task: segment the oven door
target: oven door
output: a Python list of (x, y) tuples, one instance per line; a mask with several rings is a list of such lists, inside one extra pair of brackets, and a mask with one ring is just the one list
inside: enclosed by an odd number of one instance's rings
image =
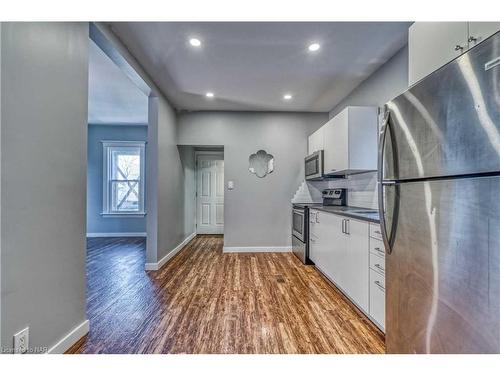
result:
[(305, 178), (308, 180), (321, 179), (323, 176), (323, 150), (314, 153), (310, 155), (305, 158)]
[(306, 242), (306, 209), (302, 209), (294, 208), (292, 211), (292, 234), (297, 238), (303, 242)]

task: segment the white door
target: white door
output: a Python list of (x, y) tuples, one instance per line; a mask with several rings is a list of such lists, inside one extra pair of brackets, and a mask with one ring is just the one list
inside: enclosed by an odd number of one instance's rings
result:
[(224, 165), (223, 154), (201, 154), (197, 156), (197, 234), (222, 234), (224, 226)]

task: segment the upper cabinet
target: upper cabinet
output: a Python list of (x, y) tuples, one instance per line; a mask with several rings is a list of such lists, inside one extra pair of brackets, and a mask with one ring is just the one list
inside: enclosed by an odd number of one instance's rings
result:
[(409, 85), (411, 86), (433, 72), (454, 59), (500, 30), (500, 22), (416, 22), (409, 28)]
[(309, 136), (308, 141), (308, 155), (309, 155), (317, 151), (323, 150), (324, 148), (324, 128), (322, 127)]
[(468, 40), (469, 44), (469, 49), (476, 45), (480, 43), (500, 30), (500, 22), (469, 22), (469, 36)]
[(376, 170), (377, 166), (378, 109), (375, 107), (347, 107), (323, 126), (324, 130), (324, 174), (333, 176), (338, 175), (344, 175)]

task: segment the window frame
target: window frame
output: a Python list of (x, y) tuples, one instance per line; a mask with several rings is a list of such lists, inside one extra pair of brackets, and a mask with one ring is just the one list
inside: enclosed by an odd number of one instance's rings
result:
[[(129, 218), (138, 217), (143, 217), (146, 215), (145, 204), (145, 166), (146, 162), (145, 157), (145, 153), (146, 141), (101, 141), (103, 149), (103, 203), (101, 217), (111, 217), (115, 218), (120, 217), (125, 217)], [(139, 211), (112, 211), (112, 204), (111, 181), (110, 176), (112, 176), (112, 152), (114, 148), (122, 148), (124, 147), (139, 148), (140, 162), (139, 196)]]

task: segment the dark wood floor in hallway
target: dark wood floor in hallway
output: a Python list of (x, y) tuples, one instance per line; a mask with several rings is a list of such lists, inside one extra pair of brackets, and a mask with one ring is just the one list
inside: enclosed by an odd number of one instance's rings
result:
[(383, 353), (385, 349), (383, 335), (311, 266), (304, 266), (291, 253), (238, 253), (226, 254), (222, 252), (223, 238), (219, 236), (198, 236), (159, 271), (145, 272), (145, 239), (89, 239), (87, 259), (87, 308), (90, 321), (90, 333), (71, 348), (69, 353)]

